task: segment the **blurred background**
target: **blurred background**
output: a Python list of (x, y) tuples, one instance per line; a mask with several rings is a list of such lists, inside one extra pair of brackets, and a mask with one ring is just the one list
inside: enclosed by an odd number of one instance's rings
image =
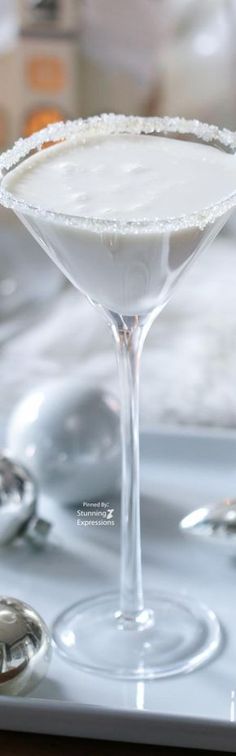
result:
[[(147, 115), (181, 115), (214, 123), (234, 130), (236, 126), (236, 0), (97, 0), (0, 0), (0, 149), (5, 150), (20, 136), (26, 136), (50, 122), (105, 112)], [(236, 428), (236, 222), (233, 218), (217, 241), (195, 264), (180, 286), (172, 301), (151, 330), (143, 356), (141, 402), (141, 421), (143, 425), (170, 424), (210, 425)], [(17, 401), (26, 393), (43, 382), (77, 372), (82, 380), (88, 375), (100, 385), (118, 392), (116, 369), (110, 334), (98, 314), (65, 280), (10, 212), (0, 210), (0, 413), (2, 441), (7, 420)]]

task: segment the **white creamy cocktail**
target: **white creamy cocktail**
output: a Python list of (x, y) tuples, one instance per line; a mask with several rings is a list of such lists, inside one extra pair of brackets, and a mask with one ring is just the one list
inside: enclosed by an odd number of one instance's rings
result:
[(140, 532), (139, 479), (138, 389), (140, 357), (145, 337), (155, 317), (166, 303), (175, 283), (191, 260), (219, 231), (236, 205), (236, 138), (234, 133), (194, 121), (189, 122), (179, 118), (145, 118), (105, 115), (85, 120), (55, 124), (25, 140), (20, 140), (11, 150), (0, 157), (1, 182), (0, 202), (14, 211), (68, 278), (102, 310), (111, 328), (116, 344), (121, 384), (122, 490), (121, 503), (121, 574), (119, 595), (107, 594), (80, 601), (60, 615), (54, 626), (54, 639), (64, 655), (83, 669), (117, 677), (135, 680), (157, 678), (190, 671), (209, 660), (219, 646), (221, 638), (220, 625), (213, 611), (185, 594), (181, 584), (179, 595), (159, 592), (143, 598)]
[[(39, 152), (25, 161), (6, 176), (2, 185), (20, 199), (35, 206), (71, 216), (126, 223), (126, 229), (97, 228), (65, 226), (60, 220), (38, 217), (33, 223), (34, 232), (72, 282), (95, 301), (122, 315), (132, 315), (147, 312), (158, 304), (163, 305), (177, 276), (191, 256), (198, 251), (212, 232), (211, 223), (202, 230), (198, 215), (207, 207), (218, 202), (225, 196), (234, 191), (236, 162), (231, 155), (207, 145), (170, 138), (128, 134), (98, 135), (75, 137)], [(156, 229), (130, 226), (130, 222), (154, 221), (157, 216), (162, 220), (197, 214), (190, 228)]]

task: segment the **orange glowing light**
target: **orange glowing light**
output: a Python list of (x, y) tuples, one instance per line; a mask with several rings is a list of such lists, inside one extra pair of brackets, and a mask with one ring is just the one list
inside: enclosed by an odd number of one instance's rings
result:
[(39, 109), (35, 110), (28, 115), (25, 122), (23, 132), (23, 136), (29, 136), (33, 133), (47, 126), (48, 124), (57, 122), (65, 119), (65, 115), (59, 109), (51, 107), (42, 107)]
[(63, 61), (59, 58), (46, 56), (37, 56), (26, 61), (26, 76), (27, 82), (32, 91), (48, 92), (53, 93), (61, 91), (65, 84), (65, 69)]

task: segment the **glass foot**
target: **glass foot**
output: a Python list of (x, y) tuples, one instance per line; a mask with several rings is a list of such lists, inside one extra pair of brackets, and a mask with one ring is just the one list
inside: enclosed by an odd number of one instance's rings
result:
[(124, 619), (119, 611), (119, 595), (108, 594), (84, 600), (74, 605), (58, 617), (53, 628), (53, 638), (60, 652), (70, 661), (84, 670), (116, 678), (139, 680), (162, 678), (183, 673), (188, 673), (207, 662), (215, 653), (220, 644), (221, 636), (220, 625), (214, 613), (204, 605), (184, 596), (160, 594), (147, 597), (146, 605), (152, 608), (144, 611), (134, 620)]

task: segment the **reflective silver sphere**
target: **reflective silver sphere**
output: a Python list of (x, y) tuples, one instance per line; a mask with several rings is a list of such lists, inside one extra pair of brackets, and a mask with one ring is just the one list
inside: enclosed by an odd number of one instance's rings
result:
[(12, 459), (8, 453), (0, 453), (0, 546), (8, 544), (14, 540), (17, 536), (25, 536), (35, 545), (39, 546), (43, 545), (47, 537), (51, 527), (49, 522), (38, 517), (36, 512), (37, 498), (37, 490), (35, 482), (28, 470), (23, 466)]
[(236, 499), (226, 499), (221, 502), (214, 504), (207, 505), (195, 510), (183, 518), (180, 523), (180, 529), (187, 533), (206, 538), (210, 538), (214, 542), (228, 544), (236, 538)]
[(39, 483), (41, 492), (64, 504), (85, 501), (96, 501), (115, 492), (120, 478), (120, 431), (119, 404), (115, 396), (108, 391), (86, 380), (86, 386), (80, 376), (76, 375), (71, 378), (62, 378), (48, 382), (30, 393), (15, 407), (9, 421), (7, 433), (7, 444), (14, 457), (22, 462)]
[(51, 654), (51, 644), (50, 635), (46, 625), (38, 613), (30, 606), (14, 598), (0, 597), (0, 695), (21, 695), (29, 691), (37, 685), (47, 672)]

